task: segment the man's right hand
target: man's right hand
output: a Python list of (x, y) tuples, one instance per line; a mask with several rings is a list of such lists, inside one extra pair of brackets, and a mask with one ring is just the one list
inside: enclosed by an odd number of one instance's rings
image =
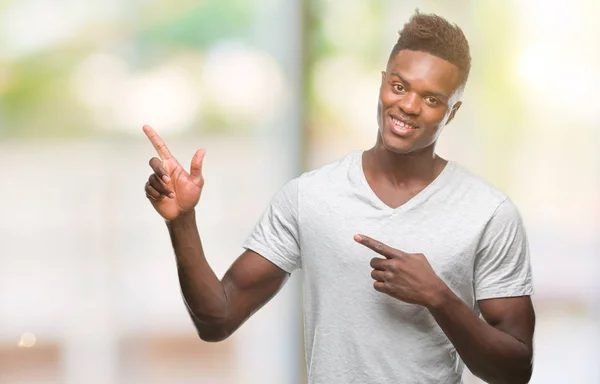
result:
[(204, 184), (204, 179), (202, 175), (202, 164), (205, 152), (203, 149), (199, 149), (192, 158), (189, 174), (171, 154), (166, 145), (154, 130), (146, 124), (142, 129), (155, 148), (160, 158), (153, 157), (149, 163), (153, 171), (145, 185), (145, 192), (148, 199), (159, 214), (167, 221), (171, 221), (186, 213), (193, 211), (199, 200)]

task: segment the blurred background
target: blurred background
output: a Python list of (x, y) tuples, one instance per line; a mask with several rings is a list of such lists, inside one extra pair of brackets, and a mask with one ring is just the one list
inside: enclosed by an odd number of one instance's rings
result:
[[(509, 194), (521, 211), (529, 234), (536, 291), (534, 299), (538, 317), (533, 383), (600, 384), (600, 109), (595, 105), (600, 84), (600, 4), (593, 0), (548, 1), (250, 0), (126, 0), (0, 0), (0, 323), (0, 383), (75, 384), (150, 383), (266, 383), (296, 384), (305, 383), (300, 275), (296, 273), (280, 294), (224, 343), (210, 344), (198, 340), (181, 300), (174, 260), (165, 225), (147, 202), (143, 190), (154, 150), (141, 131), (142, 124), (152, 124), (182, 163), (188, 165), (196, 148), (204, 147), (206, 186), (196, 214), (209, 262), (220, 276), (242, 251), (241, 244), (277, 189), (301, 172), (321, 166), (353, 150), (370, 148), (376, 137), (376, 105), (381, 72), (399, 31), (415, 10), (438, 13), (462, 27), (472, 47), (473, 68), (460, 113), (440, 138), (438, 152), (465, 165)], [(465, 384), (479, 383), (466, 372)]]

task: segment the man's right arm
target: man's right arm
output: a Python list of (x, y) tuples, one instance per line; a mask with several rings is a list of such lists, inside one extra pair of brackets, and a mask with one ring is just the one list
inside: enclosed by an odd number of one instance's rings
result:
[(185, 303), (199, 335), (202, 340), (213, 342), (224, 340), (236, 330), (254, 313), (270, 300), (281, 288), (289, 276), (289, 274), (258, 254), (247, 249), (232, 265), (220, 281), (206, 260), (195, 220), (195, 212), (192, 210), (167, 223), (172, 244), (176, 257), (179, 281)]
[[(189, 174), (173, 156), (164, 142), (152, 127), (146, 125), (142, 129), (161, 158), (152, 158), (149, 163), (153, 171), (145, 185), (146, 196), (157, 212), (166, 220), (176, 257), (180, 284), (184, 300), (200, 337), (206, 341), (219, 341), (228, 337), (246, 320), (263, 305), (268, 302), (283, 285), (289, 274), (255, 252), (248, 250), (237, 259), (220, 281), (206, 260), (195, 220), (195, 207), (199, 201), (204, 184), (202, 167), (205, 151), (201, 149), (196, 152), (192, 159)], [(270, 206), (257, 228), (259, 233), (267, 236), (263, 241), (271, 246), (284, 248), (297, 247), (297, 238), (289, 238), (291, 229), (287, 227), (273, 227), (273, 223), (293, 225), (287, 222), (295, 220), (294, 216), (288, 217), (296, 203), (290, 204), (294, 193), (288, 190), (289, 195), (281, 194), (279, 198), (283, 200), (277, 210)], [(287, 246), (282, 243), (287, 239)]]

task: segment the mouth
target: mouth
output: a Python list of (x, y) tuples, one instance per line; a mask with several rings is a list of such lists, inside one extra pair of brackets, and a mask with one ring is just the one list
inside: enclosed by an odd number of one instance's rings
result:
[(397, 117), (390, 116), (392, 124), (392, 131), (396, 134), (400, 136), (406, 136), (412, 133), (419, 128), (417, 125), (413, 123)]

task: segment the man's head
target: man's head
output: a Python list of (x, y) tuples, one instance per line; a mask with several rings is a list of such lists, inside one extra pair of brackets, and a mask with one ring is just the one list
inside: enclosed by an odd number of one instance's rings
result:
[(391, 53), (386, 70), (382, 74), (378, 111), (378, 118), (380, 139), (386, 148), (397, 153), (409, 153), (432, 147), (444, 126), (451, 121), (461, 104), (459, 100), (469, 75), (471, 61), (468, 43), (461, 29), (436, 15), (428, 15), (416, 13), (400, 32), (400, 36)]

